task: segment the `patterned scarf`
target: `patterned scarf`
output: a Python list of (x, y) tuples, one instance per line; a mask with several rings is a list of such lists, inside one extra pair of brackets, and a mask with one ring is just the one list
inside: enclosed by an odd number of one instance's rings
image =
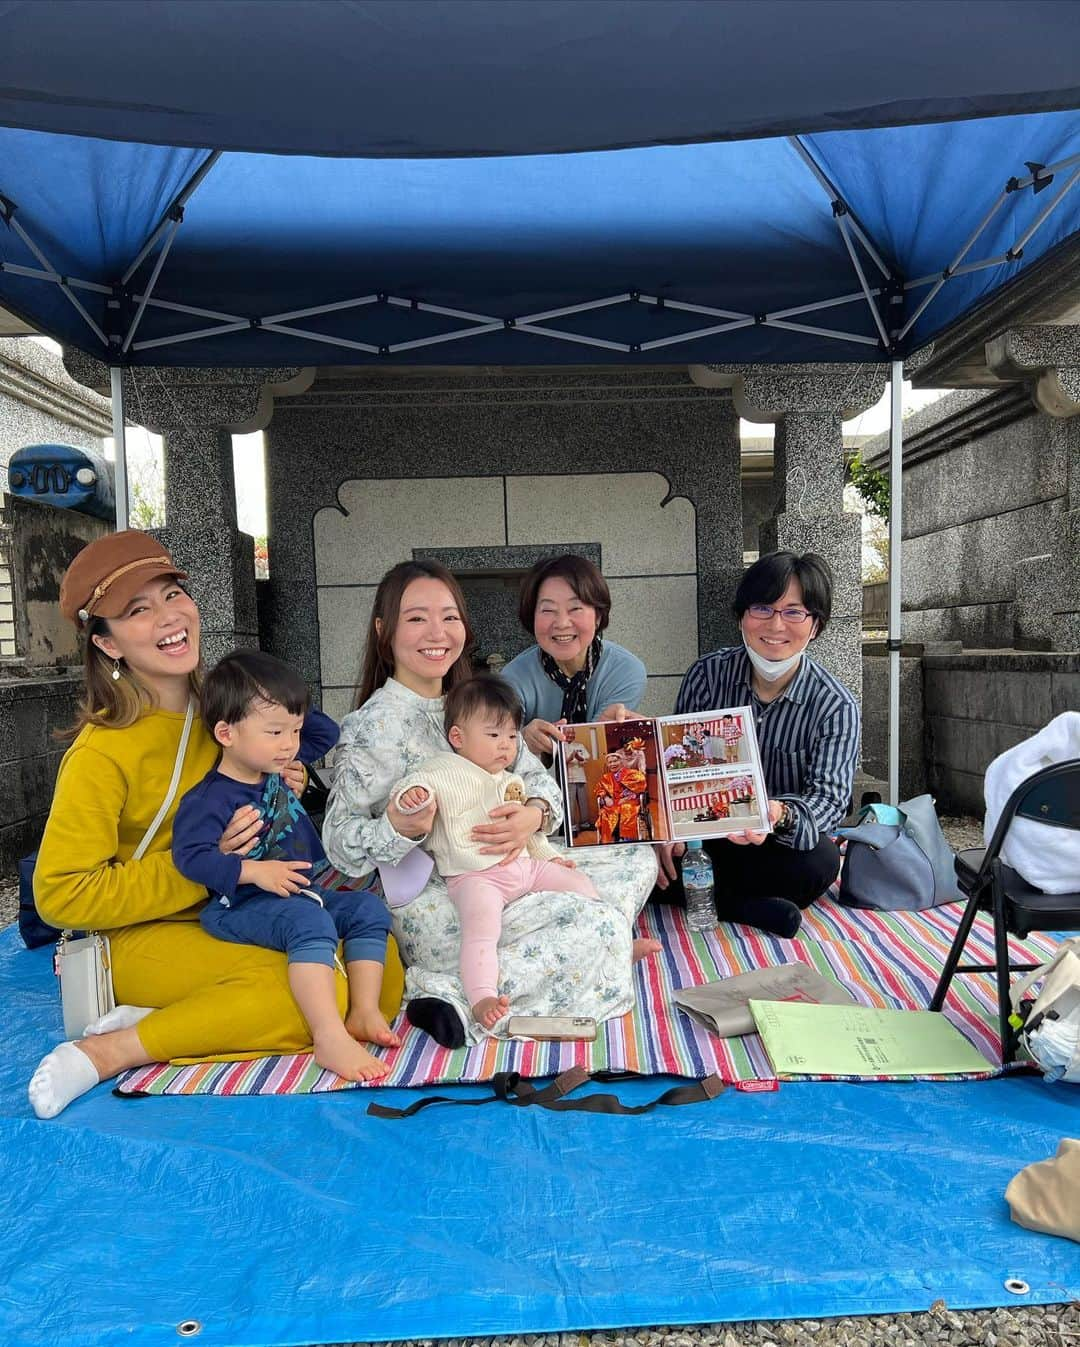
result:
[(563, 691), (561, 718), (572, 724), (581, 724), (589, 722), (586, 706), (588, 683), (600, 659), (603, 648), (602, 638), (598, 633), (589, 647), (583, 668), (571, 676), (566, 675), (551, 655), (541, 649), (540, 658), (544, 673)]

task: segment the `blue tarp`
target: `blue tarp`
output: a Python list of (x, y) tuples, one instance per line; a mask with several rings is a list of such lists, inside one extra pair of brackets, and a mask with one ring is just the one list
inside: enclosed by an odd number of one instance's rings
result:
[[(148, 307), (127, 358), (144, 364), (513, 363), (881, 360), (911, 351), (1078, 231), (1080, 188), (1067, 194), (1012, 262), (952, 278), (903, 339), (885, 349), (864, 299), (786, 320), (869, 339), (869, 345), (754, 322), (756, 318), (861, 292), (830, 198), (788, 136), (796, 134), (886, 265), (884, 278), (861, 243), (854, 245), (872, 288), (935, 276), (951, 263), (1010, 179), (1080, 154), (1080, 5), (1055, 3), (808, 0), (531, 0), (527, 3), (280, 0), (159, 0), (141, 7), (137, 24), (124, 0), (0, 0), (0, 191), (19, 224), (59, 274), (103, 286), (116, 284), (210, 150), (224, 150), (188, 202), (153, 298), (233, 317), (239, 329), (160, 347), (141, 344), (225, 325), (223, 320)], [(56, 284), (3, 270), (0, 302), (57, 337), (107, 359), (110, 354)], [(1072, 164), (1038, 195), (1029, 186), (1009, 196), (964, 262), (1003, 256), (1071, 178)], [(632, 349), (582, 345), (501, 325), (528, 315), (632, 293), (724, 311), (731, 319), (630, 301), (541, 324)], [(374, 348), (339, 347), (249, 325), (272, 316), (371, 294), (479, 315), (470, 319), (382, 303), (290, 320), (292, 327)], [(126, 334), (164, 238), (117, 297), (74, 291), (106, 336)], [(44, 269), (11, 223), (0, 229), (0, 263)], [(929, 288), (877, 299), (898, 332)], [(398, 349), (401, 343), (481, 325), (485, 317), (496, 329), (447, 344)], [(651, 342), (740, 320), (747, 325), (664, 347)]]
[[(369, 1091), (289, 1098), (115, 1098), (104, 1085), (49, 1123), (34, 1120), (25, 1098), (26, 1079), (38, 1058), (61, 1034), (48, 950), (27, 953), (10, 929), (0, 936), (0, 989), (10, 1033), (0, 1072), (0, 1338), (6, 1347), (143, 1347), (177, 1340), (176, 1325), (196, 1319), (205, 1347), (247, 1347), (535, 1332), (743, 1319), (851, 1315), (927, 1308), (939, 1298), (952, 1308), (1070, 1301), (1080, 1296), (1080, 1245), (1012, 1225), (1002, 1191), (1020, 1167), (1053, 1154), (1061, 1136), (1080, 1136), (1080, 1091), (1030, 1077), (954, 1084), (788, 1084), (772, 1095), (728, 1091), (714, 1102), (628, 1118), (509, 1109), (430, 1109), (404, 1122), (368, 1118)], [(670, 1082), (657, 1080), (622, 1086), (628, 1101), (650, 1098)], [(1012, 1298), (1003, 1283), (1014, 1276), (1030, 1283), (1030, 1294)], [(419, 1092), (377, 1091), (380, 1101), (401, 1105)]]

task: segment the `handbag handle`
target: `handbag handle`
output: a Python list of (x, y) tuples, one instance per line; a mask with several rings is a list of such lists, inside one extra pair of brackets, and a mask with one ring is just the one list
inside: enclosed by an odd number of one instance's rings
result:
[(164, 799), (158, 811), (132, 855), (132, 859), (138, 860), (142, 859), (165, 818), (172, 803), (176, 796), (194, 716), (195, 702), (193, 698), (189, 698), (185, 719), (178, 746), (171, 779)]
[(1071, 953), (1080, 957), (1080, 938), (1072, 938), (1064, 941), (1048, 962), (1029, 971), (1025, 976), (1013, 983), (1010, 989), (1010, 1000), (1013, 1013), (1017, 1012), (1023, 996), (1038, 982), (1044, 979)]

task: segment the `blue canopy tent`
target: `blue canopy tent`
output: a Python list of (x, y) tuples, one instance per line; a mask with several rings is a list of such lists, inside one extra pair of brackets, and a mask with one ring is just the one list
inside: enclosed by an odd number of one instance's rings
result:
[[(126, 0), (3, 0), (0, 69), (0, 303), (41, 330), (113, 365), (118, 442), (123, 428), (119, 371), (124, 365), (265, 366), (311, 363), (429, 363), (435, 357), (480, 364), (859, 361), (899, 363), (1076, 232), (1080, 219), (1080, 6), (1049, 0), (882, 0), (856, 7), (847, 0), (528, 0), (428, 0), (154, 0), (133, 17)], [(899, 565), (899, 440), (894, 440), (893, 560)], [(894, 569), (890, 633), (898, 689), (899, 579)]]
[[(122, 367), (422, 363), (889, 362), (894, 376), (892, 644), (899, 644), (900, 368), (904, 358), (1072, 237), (1080, 216), (1080, 5), (1026, 0), (524, 0), (0, 0), (0, 307), (112, 366), (119, 465), (123, 463)], [(495, 1110), (429, 1111), (407, 1132), (380, 1133), (344, 1100), (221, 1100), (121, 1105), (99, 1092), (49, 1125), (27, 1120), (22, 1067), (53, 1043), (57, 1016), (44, 959), (0, 941), (0, 980), (21, 1008), (0, 1073), (13, 1216), (3, 1310), (31, 1342), (164, 1342), (203, 1329), (199, 1341), (234, 1344), (523, 1331), (637, 1322), (860, 1312), (869, 1279), (878, 1312), (926, 1304), (943, 1281), (958, 1304), (993, 1304), (1004, 1279), (1027, 1273), (1040, 1301), (1071, 1298), (1077, 1281), (1072, 1247), (1007, 1226), (998, 1195), (1015, 1170), (1073, 1128), (1074, 1100), (1030, 1080), (992, 1081), (978, 1098), (964, 1086), (817, 1086), (724, 1098), (725, 1113), (675, 1110), (650, 1131), (647, 1155), (618, 1119), (511, 1118), (529, 1128), (531, 1169), (521, 1173)], [(723, 1258), (703, 1195), (732, 1184)], [(778, 1193), (760, 1248), (751, 1218), (766, 1192)], [(458, 1206), (450, 1240), (435, 1197), (448, 1185)], [(971, 1172), (986, 1175), (979, 1206), (969, 1213)], [(78, 1230), (78, 1261), (55, 1234)], [(798, 1240), (826, 1232), (808, 1261)], [(366, 1192), (344, 1192), (363, 1163)]]

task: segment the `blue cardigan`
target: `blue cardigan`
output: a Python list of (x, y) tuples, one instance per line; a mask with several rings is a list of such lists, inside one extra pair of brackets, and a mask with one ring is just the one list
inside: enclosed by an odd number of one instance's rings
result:
[[(605, 640), (600, 659), (588, 684), (586, 701), (588, 719), (593, 722), (603, 709), (614, 703), (622, 703), (632, 710), (638, 709), (645, 690), (647, 676), (645, 666), (636, 656), (617, 644)], [(523, 702), (526, 724), (537, 717), (554, 723), (561, 716), (562, 690), (545, 673), (541, 664), (539, 647), (534, 645), (515, 657), (502, 670), (502, 676), (513, 685)]]

